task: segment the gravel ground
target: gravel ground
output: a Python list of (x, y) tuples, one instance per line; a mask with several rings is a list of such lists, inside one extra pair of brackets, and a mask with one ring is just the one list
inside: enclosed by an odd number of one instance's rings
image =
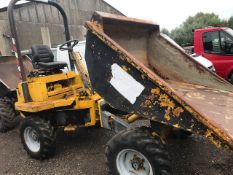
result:
[[(75, 133), (70, 134), (58, 133), (57, 150), (56, 156), (48, 160), (42, 161), (32, 160), (23, 149), (19, 137), (18, 130), (14, 130), (4, 134), (0, 134), (0, 175), (8, 174), (11, 175), (19, 174), (17, 175), (26, 174), (30, 175), (39, 174), (48, 174), (46, 175), (54, 174), (61, 175), (59, 174), (80, 175), (106, 175), (106, 167), (104, 163), (104, 149), (107, 141), (112, 137), (113, 133), (110, 132), (103, 129), (91, 128), (84, 128)], [(174, 175), (233, 175), (233, 152), (226, 150), (217, 150), (212, 144), (200, 137), (193, 136), (186, 140), (172, 139), (168, 139), (168, 147), (171, 157), (174, 170)]]

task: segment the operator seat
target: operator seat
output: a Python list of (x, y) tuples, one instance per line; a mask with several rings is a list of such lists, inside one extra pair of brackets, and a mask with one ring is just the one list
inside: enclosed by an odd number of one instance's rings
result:
[(54, 56), (50, 48), (46, 45), (34, 45), (31, 47), (32, 53), (32, 62), (34, 69), (47, 70), (59, 70), (63, 69), (68, 66), (66, 62), (54, 62)]

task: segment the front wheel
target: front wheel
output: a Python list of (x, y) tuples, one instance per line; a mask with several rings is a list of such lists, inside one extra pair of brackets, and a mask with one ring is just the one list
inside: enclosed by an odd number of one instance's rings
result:
[(138, 129), (131, 129), (121, 132), (110, 140), (107, 146), (106, 151), (106, 157), (108, 169), (108, 173), (112, 175), (170, 175), (171, 171), (170, 162), (168, 157), (168, 153), (164, 145), (161, 140), (158, 136), (153, 137), (149, 130), (143, 128)]
[(20, 132), (21, 140), (23, 144), (24, 148), (31, 157), (37, 159), (45, 159), (50, 157), (54, 154), (55, 148), (56, 133), (54, 129), (50, 124), (49, 122), (41, 118), (35, 117), (26, 117), (28, 118), (24, 119), (20, 128)]

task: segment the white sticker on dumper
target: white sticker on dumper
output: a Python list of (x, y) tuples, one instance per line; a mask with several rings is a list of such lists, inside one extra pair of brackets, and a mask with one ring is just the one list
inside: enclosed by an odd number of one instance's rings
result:
[(145, 88), (143, 85), (138, 82), (130, 75), (119, 66), (119, 65), (115, 63), (111, 66), (112, 72), (112, 78), (110, 81), (111, 85), (123, 96), (132, 104), (134, 104), (135, 103), (137, 98), (142, 92)]

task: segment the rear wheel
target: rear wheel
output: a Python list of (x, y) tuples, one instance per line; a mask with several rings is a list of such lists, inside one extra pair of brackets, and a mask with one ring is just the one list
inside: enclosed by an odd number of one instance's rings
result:
[(229, 77), (229, 81), (232, 85), (233, 83), (233, 73), (232, 71)]
[(49, 121), (47, 121), (41, 118), (35, 117), (27, 117), (22, 123), (21, 127), (20, 128), (20, 132), (21, 140), (24, 146), (24, 148), (31, 157), (37, 159), (45, 159), (50, 157), (54, 154), (55, 150), (55, 147), (56, 133), (54, 129), (50, 124)]
[(11, 99), (7, 97), (3, 97), (5, 98), (0, 98), (0, 132), (6, 132), (16, 127), (19, 123), (19, 115), (17, 111), (15, 111), (14, 104), (14, 100)]
[(168, 153), (164, 145), (158, 136), (153, 137), (150, 131), (144, 128), (137, 129), (131, 129), (121, 132), (111, 139), (108, 144), (106, 150), (106, 156), (108, 169), (108, 173), (112, 175), (170, 175), (171, 171), (170, 162), (168, 157)]

